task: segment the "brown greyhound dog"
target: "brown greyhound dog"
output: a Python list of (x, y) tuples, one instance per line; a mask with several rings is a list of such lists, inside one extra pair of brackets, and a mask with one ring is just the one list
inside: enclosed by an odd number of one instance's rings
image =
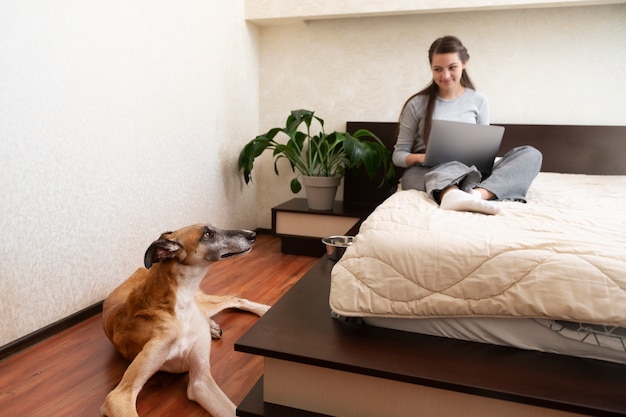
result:
[(117, 387), (108, 394), (101, 409), (102, 414), (111, 417), (137, 417), (136, 400), (140, 391), (149, 378), (159, 370), (177, 373), (189, 371), (188, 398), (197, 402), (214, 417), (234, 417), (236, 412), (236, 407), (217, 385), (210, 372), (210, 351), (212, 337), (217, 338), (221, 337), (221, 328), (210, 318), (224, 309), (236, 308), (263, 315), (270, 307), (237, 297), (208, 295), (200, 291), (199, 286), (210, 266), (214, 262), (249, 253), (256, 238), (255, 232), (244, 230), (221, 230), (208, 225), (194, 225), (172, 232), (166, 232), (147, 249), (144, 260), (146, 268), (140, 268), (108, 296), (103, 305), (103, 323), (105, 333), (122, 356), (131, 362)]

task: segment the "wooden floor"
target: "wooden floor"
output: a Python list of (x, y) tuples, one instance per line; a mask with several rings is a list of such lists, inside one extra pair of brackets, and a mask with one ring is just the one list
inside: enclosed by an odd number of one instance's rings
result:
[[(87, 416), (99, 416), (99, 408), (108, 392), (116, 386), (128, 364), (117, 353), (103, 334), (100, 314), (0, 362), (0, 414), (7, 417), (42, 416), (48, 417)], [(281, 254), (279, 238), (260, 234), (253, 250), (248, 256), (215, 263), (201, 286), (205, 292), (215, 294), (235, 294), (255, 301), (272, 305), (316, 262), (317, 258)], [(222, 327), (224, 335), (221, 340), (213, 342), (211, 353), (212, 374), (219, 385), (235, 404), (239, 404), (264, 371), (261, 357), (234, 351), (234, 343), (258, 320), (254, 314), (227, 310), (214, 318)], [(187, 374), (158, 373), (150, 379), (138, 397), (137, 408), (140, 416), (182, 416), (191, 417), (210, 416), (199, 405), (186, 399)]]

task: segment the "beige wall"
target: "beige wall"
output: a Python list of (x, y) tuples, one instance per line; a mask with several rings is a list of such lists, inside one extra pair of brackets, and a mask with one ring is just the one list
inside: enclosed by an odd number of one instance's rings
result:
[(258, 85), (256, 29), (249, 29), (244, 20), (243, 0), (137, 1), (52, 0), (40, 1), (0, 0), (0, 231), (0, 346), (97, 302), (142, 264), (146, 248), (161, 232), (197, 222), (211, 222), (221, 227), (256, 228), (256, 213), (243, 207), (254, 207), (254, 189), (242, 193), (236, 162), (239, 147), (258, 129)]
[[(490, 97), (492, 122), (572, 124), (626, 124), (623, 102), (626, 95), (626, 49), (622, 46), (626, 35), (626, 4), (596, 6), (417, 14), (412, 15), (300, 21), (260, 27), (260, 131), (281, 123), (290, 109), (303, 108), (314, 110), (324, 119), (329, 129), (344, 129), (346, 120), (396, 121), (405, 98), (425, 85), (430, 79), (427, 58), (428, 47), (436, 37), (447, 34), (458, 35), (468, 47), (471, 57), (468, 70), (477, 87)], [(290, 179), (288, 168), (279, 179), (273, 173), (270, 157), (265, 159), (265, 166), (256, 167), (259, 201), (258, 222), (260, 227), (271, 227), (270, 207), (293, 197), (287, 184)]]

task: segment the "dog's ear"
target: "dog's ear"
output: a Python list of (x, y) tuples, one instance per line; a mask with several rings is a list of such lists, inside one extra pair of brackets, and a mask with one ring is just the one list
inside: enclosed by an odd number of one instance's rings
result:
[(148, 270), (153, 264), (165, 259), (169, 259), (174, 257), (183, 247), (178, 243), (161, 237), (160, 239), (152, 243), (145, 253), (144, 260), (144, 265)]

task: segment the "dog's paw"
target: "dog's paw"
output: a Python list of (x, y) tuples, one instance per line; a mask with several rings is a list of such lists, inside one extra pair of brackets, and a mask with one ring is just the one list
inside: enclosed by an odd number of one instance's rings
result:
[(260, 316), (262, 316), (272, 307), (268, 305), (260, 305), (258, 308), (257, 312), (256, 313)]
[(108, 394), (103, 405), (100, 407), (100, 415), (107, 417), (139, 417), (131, 394), (117, 388)]
[(210, 327), (211, 337), (214, 339), (221, 339), (223, 333), (221, 328), (215, 321), (211, 320), (210, 321)]

